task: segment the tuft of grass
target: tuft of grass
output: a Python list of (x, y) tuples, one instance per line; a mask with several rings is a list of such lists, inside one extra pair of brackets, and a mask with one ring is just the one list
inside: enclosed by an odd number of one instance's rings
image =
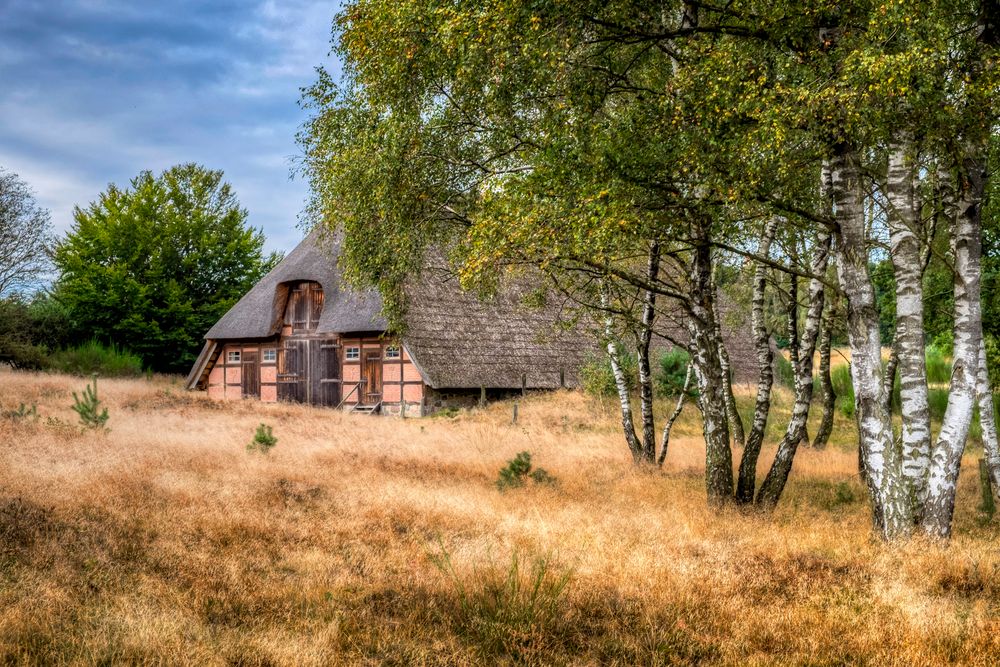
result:
[(430, 555), (430, 560), (443, 575), (453, 591), (457, 604), (453, 609), (452, 620), (460, 634), (473, 645), (481, 658), (490, 662), (506, 658), (520, 664), (541, 664), (568, 629), (569, 606), (566, 600), (567, 589), (571, 580), (571, 570), (557, 566), (549, 556), (532, 557), (527, 565), (516, 550), (511, 554), (509, 562), (504, 566), (490, 565), (463, 577), (457, 571), (447, 550), (439, 541), (440, 553)]
[(95, 340), (83, 344), (51, 353), (48, 358), (47, 365), (53, 371), (80, 376), (88, 376), (96, 373), (104, 377), (137, 377), (143, 374), (142, 362), (139, 357), (126, 350), (115, 345), (105, 345)]

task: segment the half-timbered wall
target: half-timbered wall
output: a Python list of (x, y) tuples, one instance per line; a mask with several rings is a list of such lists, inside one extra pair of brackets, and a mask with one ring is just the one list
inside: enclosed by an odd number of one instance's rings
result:
[(379, 337), (350, 337), (342, 339), (343, 394), (346, 407), (382, 402), (382, 411), (395, 414), (405, 411), (406, 415), (417, 416), (423, 413), (424, 384), (419, 372), (403, 346)]
[(277, 348), (275, 343), (230, 343), (224, 345), (217, 361), (209, 374), (208, 385), (208, 393), (211, 398), (224, 399), (257, 398), (266, 402), (273, 402), (277, 400), (277, 379), (276, 366)]

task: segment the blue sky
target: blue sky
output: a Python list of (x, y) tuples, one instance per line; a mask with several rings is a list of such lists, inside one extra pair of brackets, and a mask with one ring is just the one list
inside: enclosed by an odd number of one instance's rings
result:
[(249, 224), (264, 230), (269, 250), (290, 250), (302, 236), (297, 223), (308, 192), (302, 179), (290, 180), (291, 161), (298, 152), (293, 135), (307, 116), (298, 106), (299, 89), (313, 81), (315, 66), (324, 65), (336, 76), (339, 70), (329, 54), (331, 22), (340, 2), (230, 0), (154, 2), (107, 0), (0, 0), (0, 167), (14, 171), (31, 185), (40, 204), (50, 209), (55, 230), (61, 234), (71, 225), (73, 205), (85, 206), (112, 182), (123, 186), (144, 168), (159, 171), (177, 163), (194, 161), (223, 171), (249, 213)]

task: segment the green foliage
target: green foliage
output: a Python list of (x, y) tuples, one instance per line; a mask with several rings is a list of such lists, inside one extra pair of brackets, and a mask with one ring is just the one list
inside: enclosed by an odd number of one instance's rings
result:
[(272, 432), (272, 427), (261, 423), (257, 428), (253, 440), (247, 446), (247, 452), (258, 452), (264, 454), (268, 453), (277, 443), (277, 439)]
[(16, 370), (40, 370), (47, 367), (46, 351), (44, 347), (13, 339), (0, 338), (0, 362), (7, 362)]
[(779, 385), (790, 389), (794, 389), (795, 383), (794, 370), (789, 360), (781, 353), (775, 355), (775, 379)]
[(949, 355), (939, 347), (931, 345), (927, 348), (925, 360), (928, 384), (946, 384), (950, 383), (952, 370), (952, 363)]
[(86, 208), (76, 208), (72, 229), (57, 247), (54, 256), (59, 275), (54, 296), (66, 307), (79, 333), (132, 350), (153, 370), (171, 372), (186, 371), (196, 358), (204, 334), (278, 259), (263, 256), (263, 234), (246, 225), (247, 211), (241, 207), (221, 171), (212, 171), (191, 163), (173, 167), (156, 176), (147, 171), (138, 175), (125, 190), (112, 185)]
[(430, 554), (430, 559), (451, 585), (457, 600), (453, 618), (459, 632), (478, 648), (482, 658), (490, 663), (503, 659), (512, 660), (517, 664), (539, 664), (539, 658), (562, 631), (567, 622), (566, 595), (572, 574), (570, 570), (557, 567), (549, 557), (534, 557), (528, 567), (515, 550), (507, 567), (490, 566), (464, 578), (458, 574), (446, 549), (441, 545), (439, 554)]
[(47, 361), (49, 368), (56, 371), (81, 376), (98, 374), (107, 377), (139, 377), (143, 372), (142, 361), (138, 356), (113, 344), (104, 345), (95, 340), (49, 354)]
[(524, 451), (517, 454), (514, 459), (509, 460), (506, 467), (500, 470), (496, 485), (499, 491), (523, 487), (527, 479), (531, 479), (535, 484), (554, 485), (557, 480), (541, 467), (533, 469), (531, 461), (531, 453)]
[(101, 402), (98, 397), (97, 388), (97, 378), (95, 374), (92, 383), (87, 385), (81, 396), (73, 391), (74, 404), (73, 409), (79, 416), (80, 421), (84, 428), (104, 429), (109, 417), (107, 408), (101, 408)]
[(0, 361), (8, 361), (15, 369), (37, 370), (44, 369), (47, 365), (46, 354), (67, 340), (70, 326), (65, 310), (48, 294), (39, 294), (30, 300), (17, 296), (0, 299)]
[[(663, 397), (678, 396), (684, 388), (690, 356), (687, 351), (675, 347), (660, 356), (654, 371), (654, 387), (657, 395)], [(692, 391), (693, 383), (688, 391)]]
[[(617, 388), (609, 357), (605, 354), (590, 358), (580, 371), (581, 385), (585, 392), (593, 396), (601, 398), (617, 396)], [(618, 356), (627, 385), (630, 392), (635, 390), (638, 384), (638, 363), (634, 355), (627, 353), (624, 347), (620, 346)]]

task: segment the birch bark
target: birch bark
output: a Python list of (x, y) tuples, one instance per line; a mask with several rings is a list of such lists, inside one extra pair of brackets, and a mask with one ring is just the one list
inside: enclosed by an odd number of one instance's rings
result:
[[(620, 360), (620, 342), (614, 334), (613, 319), (609, 313), (605, 320), (606, 349), (620, 403), (621, 424), (626, 443), (632, 455), (634, 463), (639, 464), (642, 458), (642, 446), (635, 432), (630, 394), (627, 379)], [(602, 306), (610, 313), (610, 297), (606, 286), (601, 287), (601, 296)]]
[[(751, 503), (755, 493), (757, 463), (770, 410), (770, 399), (773, 382), (773, 354), (770, 342), (770, 336), (766, 328), (764, 311), (767, 276), (767, 266), (762, 262), (758, 262), (755, 269), (751, 316), (751, 325), (759, 372), (753, 420), (741, 459), (736, 496), (737, 503)], [(766, 259), (770, 253), (770, 248), (777, 230), (778, 218), (771, 218), (766, 225), (761, 237), (758, 248), (758, 255)]]
[(721, 325), (721, 318), (718, 307), (718, 298), (714, 302), (715, 335), (719, 349), (719, 358), (724, 380), (724, 395), (726, 412), (730, 430), (734, 442), (738, 447), (743, 447), (745, 443), (745, 436), (743, 423), (737, 407), (732, 385), (732, 367), (722, 334)]
[(926, 501), (923, 507), (922, 528), (927, 535), (941, 539), (950, 538), (956, 492), (961, 462), (977, 397), (977, 378), (982, 340), (980, 285), (981, 228), (980, 217), (984, 180), (983, 168), (974, 156), (963, 160), (961, 171), (962, 182), (959, 191), (957, 222), (953, 225), (952, 246), (955, 268), (954, 284), (955, 308), (953, 367), (948, 402), (940, 431), (931, 451)]
[[(808, 417), (813, 395), (813, 359), (824, 307), (825, 287), (822, 281), (813, 277), (809, 283), (809, 303), (802, 337), (798, 345), (798, 357), (796, 366), (795, 397), (791, 417), (784, 436), (780, 443), (770, 470), (762, 483), (757, 498), (757, 503), (767, 509), (773, 508), (779, 500), (787, 481), (798, 445), (807, 438), (806, 431)], [(814, 276), (821, 276), (826, 273), (831, 241), (830, 234), (824, 230), (819, 235), (814, 251), (810, 269)]]
[[(656, 459), (656, 439), (653, 409), (653, 396), (652, 375), (650, 365), (650, 344), (656, 316), (656, 295), (652, 290), (645, 290), (637, 349), (639, 380), (640, 408), (643, 436), (641, 460), (652, 465)], [(655, 284), (658, 278), (660, 263), (660, 245), (655, 241), (650, 244), (647, 267), (647, 280), (649, 284)]]
[(1000, 447), (998, 440), (997, 424), (992, 391), (989, 382), (989, 371), (986, 354), (985, 341), (981, 340), (977, 378), (977, 398), (984, 453), (985, 458), (994, 494), (1000, 494)]
[[(897, 142), (890, 147), (886, 190), (889, 206), (887, 219), (890, 238), (890, 254), (896, 285), (896, 326), (893, 347), (900, 383), (900, 408), (902, 423), (903, 474), (908, 484), (917, 514), (926, 494), (927, 476), (930, 460), (931, 438), (925, 351), (922, 278), (924, 266), (921, 237), (919, 233), (920, 211), (915, 184), (917, 176), (913, 156), (906, 142)], [(888, 383), (891, 398), (892, 379)]]
[(711, 248), (704, 230), (698, 229), (690, 273), (691, 298), (687, 303), (688, 312), (687, 324), (692, 344), (692, 362), (699, 390), (706, 450), (706, 487), (709, 504), (717, 506), (727, 503), (733, 497), (733, 474), (728, 419), (726, 414), (723, 384), (725, 380), (720, 361), (714, 314), (714, 287), (711, 270)]
[(819, 345), (820, 363), (819, 373), (822, 393), (822, 403), (823, 409), (821, 422), (817, 430), (813, 443), (814, 449), (822, 449), (826, 447), (833, 429), (834, 415), (837, 395), (832, 382), (831, 371), (832, 328), (835, 309), (831, 306), (827, 310), (822, 327)]
[(847, 298), (848, 337), (852, 356), (851, 370), (859, 432), (860, 455), (864, 463), (867, 483), (873, 509), (873, 523), (885, 540), (908, 536), (913, 527), (912, 510), (902, 472), (901, 457), (894, 444), (892, 426), (885, 405), (881, 363), (881, 351), (875, 295), (868, 268), (869, 255), (866, 236), (862, 189), (857, 155), (849, 148), (840, 144), (835, 149), (831, 164), (832, 192), (835, 208), (835, 258), (841, 287)]
[(688, 363), (686, 370), (685, 380), (673, 412), (665, 423), (662, 435), (660, 452), (657, 461), (657, 466), (662, 467), (668, 452), (669, 442), (671, 431), (674, 424), (682, 412), (687, 395), (689, 391), (693, 373), (692, 363)]

